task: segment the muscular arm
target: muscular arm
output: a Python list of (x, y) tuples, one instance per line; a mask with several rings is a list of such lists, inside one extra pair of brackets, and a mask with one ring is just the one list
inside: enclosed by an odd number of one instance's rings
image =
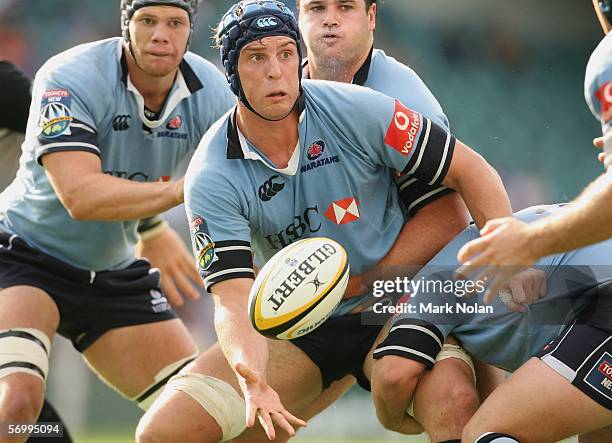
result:
[[(212, 289), (212, 296), (215, 307), (215, 327), (221, 347), (231, 367), (235, 368), (238, 363), (246, 365), (259, 374), (265, 379), (268, 356), (268, 347), (265, 337), (256, 332), (250, 323), (248, 316), (248, 295), (254, 280), (244, 279), (233, 279), (220, 282), (214, 285)], [(238, 380), (243, 383), (242, 378), (238, 375)], [(244, 392), (246, 387), (242, 386)]]
[(87, 152), (68, 151), (45, 154), (41, 159), (52, 185), (60, 200), (74, 219), (83, 220), (117, 221), (138, 219), (153, 216), (183, 202), (183, 181), (173, 182), (140, 183), (110, 176), (102, 172), (100, 157)]
[(461, 142), (457, 140), (449, 170), (442, 184), (459, 192), (466, 204), (474, 221), (480, 229), (488, 220), (500, 217), (511, 216), (512, 210), (508, 196), (501, 180), (494, 168), (488, 164), (484, 158)]
[(568, 251), (605, 240), (612, 237), (612, 169), (610, 169), (591, 183), (566, 211), (531, 224), (528, 229), (531, 248), (538, 257)]
[(400, 274), (407, 277), (412, 277), (417, 270), (428, 262), (452, 239), (468, 226), (469, 217), (466, 206), (458, 192), (444, 196), (422, 208), (404, 225), (392, 248), (379, 263), (376, 269), (375, 276), (370, 277), (358, 275), (350, 278), (346, 293), (345, 298), (362, 294), (373, 277), (377, 279), (388, 279)]

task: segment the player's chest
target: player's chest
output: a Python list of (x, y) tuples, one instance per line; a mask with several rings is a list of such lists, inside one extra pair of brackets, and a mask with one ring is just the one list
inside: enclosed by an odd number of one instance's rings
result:
[(155, 127), (144, 124), (136, 108), (128, 103), (124, 103), (115, 110), (108, 118), (103, 128), (99, 128), (98, 141), (101, 153), (104, 172), (118, 177), (141, 181), (151, 181), (168, 180), (179, 163), (192, 152), (199, 140), (195, 140), (194, 131), (190, 127), (191, 120), (187, 114), (178, 109), (171, 113), (168, 118)]

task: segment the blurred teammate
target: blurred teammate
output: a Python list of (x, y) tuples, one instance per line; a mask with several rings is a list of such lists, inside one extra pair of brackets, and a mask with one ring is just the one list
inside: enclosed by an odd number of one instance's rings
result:
[[(298, 0), (299, 25), (307, 50), (308, 59), (304, 63), (304, 78), (336, 81), (364, 86), (398, 99), (412, 109), (444, 127), (449, 128), (448, 120), (437, 100), (424, 83), (412, 69), (374, 47), (374, 36), (378, 4), (376, 0)], [(397, 178), (401, 202), (408, 211), (409, 217), (392, 250), (378, 267), (407, 269), (411, 264), (415, 268), (426, 264), (445, 245), (468, 226), (465, 204), (457, 193), (443, 185), (433, 186), (408, 174), (392, 175)], [(436, 367), (436, 371), (428, 374), (421, 386), (423, 394), (429, 397), (430, 401), (421, 403), (415, 414), (434, 442), (460, 437), (462, 428), (475, 410), (476, 403), (469, 400), (464, 383), (473, 383), (472, 369), (458, 367), (464, 364), (447, 360)], [(503, 379), (503, 373), (476, 362), (479, 389), (484, 397)], [(354, 275), (346, 292), (350, 296), (359, 277)], [(454, 391), (464, 404), (458, 405), (453, 403)], [(450, 354), (445, 349), (440, 358), (444, 361)], [(464, 403), (471, 401), (472, 409)]]
[(539, 258), (551, 254), (571, 250), (612, 237), (612, 172), (610, 168), (612, 161), (612, 36), (609, 32), (612, 18), (612, 2), (605, 0), (593, 0), (596, 11), (606, 35), (591, 56), (587, 66), (585, 81), (585, 97), (591, 110), (602, 126), (604, 151), (600, 155), (600, 159), (604, 164), (606, 171), (589, 185), (564, 213), (529, 225), (511, 218), (490, 221), (481, 232), (482, 237), (466, 245), (460, 252), (460, 258), (467, 266), (492, 265), (504, 265), (489, 271), (494, 282), (489, 293), (491, 297), (517, 270), (530, 265)]
[(14, 178), (18, 167), (21, 150), (21, 144), (24, 140), (29, 107), (31, 98), (30, 93), (30, 79), (8, 61), (0, 60), (0, 86), (1, 90), (0, 97), (0, 191), (4, 190)]
[[(159, 286), (159, 274), (147, 261), (134, 259), (138, 219), (152, 216), (183, 202), (183, 183), (167, 181), (179, 162), (192, 153), (204, 132), (235, 102), (216, 67), (187, 51), (198, 8), (196, 0), (124, 0), (121, 4), (123, 38), (114, 38), (76, 47), (49, 60), (37, 74), (18, 179), (0, 196), (0, 288), (0, 407), (0, 423), (34, 422), (42, 405), (51, 339), (56, 331), (71, 340), (97, 374), (124, 395), (146, 409), (168, 378), (193, 358), (197, 349), (182, 323), (176, 317)], [(158, 225), (170, 254), (181, 244)], [(187, 281), (191, 276), (182, 270), (172, 277)], [(3, 434), (0, 441), (23, 441), (27, 435), (8, 440)], [(200, 279), (194, 268), (192, 281)]]
[[(0, 60), (0, 192), (9, 185), (14, 178), (17, 170), (21, 153), (21, 145), (24, 140), (28, 117), (28, 111), (31, 99), (31, 82), (28, 77), (9, 61)], [(63, 435), (62, 439), (56, 439), (57, 443), (72, 443), (71, 437), (65, 425), (51, 404), (45, 399), (38, 421), (47, 422), (62, 422), (63, 428)], [(29, 442), (33, 442), (37, 440), (30, 437)]]
[[(268, 340), (254, 331), (247, 318), (247, 298), (254, 277), (251, 251), (255, 251), (256, 265), (260, 266), (277, 251), (302, 237), (329, 236), (347, 247), (353, 273), (378, 263), (390, 250), (405, 222), (390, 171), (405, 171), (433, 186), (446, 185), (459, 190), (478, 225), (496, 213), (510, 213), (510, 205), (498, 175), (484, 160), (435, 123), (393, 99), (363, 87), (328, 82), (300, 81), (301, 59), (299, 33), (292, 12), (278, 1), (244, 1), (229, 9), (218, 28), (218, 40), (227, 77), (239, 101), (237, 108), (209, 130), (191, 163), (186, 178), (186, 205), (200, 271), (215, 303), (215, 318), (219, 342), (171, 381), (166, 390), (142, 419), (137, 434), (138, 442), (207, 442), (233, 440), (258, 418), (269, 438), (276, 438), (275, 425), (281, 429), (283, 440), (294, 433), (294, 427), (305, 425), (282, 405), (297, 415), (334, 382), (352, 373), (363, 386), (368, 383), (370, 349), (382, 326), (362, 326), (360, 314), (352, 312), (367, 296), (344, 300), (332, 318), (312, 333), (291, 342)], [(260, 428), (244, 434), (240, 439), (249, 442), (266, 440)], [(421, 432), (418, 423), (406, 421), (403, 431)]]
[[(384, 414), (402, 414), (411, 398), (422, 372), (430, 368), (446, 337), (451, 333), (473, 357), (511, 371), (517, 370), (510, 379), (493, 392), (466, 426), (463, 435), (464, 443), (554, 442), (578, 433), (586, 432), (612, 424), (612, 265), (612, 239), (567, 253), (547, 256), (536, 263), (536, 268), (547, 274), (546, 285), (536, 298), (517, 300), (509, 296), (497, 298), (490, 307), (480, 302), (478, 298), (459, 297), (457, 291), (443, 290), (435, 282), (456, 282), (452, 277), (458, 265), (457, 253), (464, 244), (478, 236), (478, 229), (472, 226), (446, 246), (413, 280), (422, 282), (423, 289), (407, 302), (413, 306), (413, 312), (403, 312), (394, 319), (388, 337), (375, 349), (372, 382), (377, 412)], [(527, 223), (536, 223), (545, 218), (572, 210), (566, 207), (545, 206), (529, 208), (516, 214), (517, 218)], [(449, 316), (426, 306), (454, 309)], [(472, 307), (460, 311), (458, 305)], [(600, 436), (599, 442), (610, 441)]]

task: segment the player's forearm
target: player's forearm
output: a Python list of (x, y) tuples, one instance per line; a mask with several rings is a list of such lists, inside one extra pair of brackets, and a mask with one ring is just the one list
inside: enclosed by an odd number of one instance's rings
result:
[(221, 348), (231, 367), (235, 368), (238, 363), (242, 363), (261, 375), (265, 380), (268, 356), (268, 347), (266, 339), (253, 329), (248, 318), (246, 297), (243, 302), (236, 296), (230, 296), (232, 300), (227, 297), (221, 303), (218, 295), (212, 295), (215, 302), (215, 327)]
[(91, 220), (108, 221), (131, 220), (149, 217), (165, 211), (181, 203), (183, 199), (181, 182), (164, 182), (142, 183), (101, 174), (91, 174), (78, 181), (78, 185), (64, 193), (60, 198), (72, 217), (78, 220)]
[(540, 257), (556, 253), (568, 251), (605, 240), (612, 237), (612, 171), (609, 171), (590, 184), (566, 211), (546, 218), (541, 221), (530, 224), (529, 229), (533, 251)]
[(464, 160), (461, 169), (455, 172), (449, 183), (444, 183), (458, 191), (463, 198), (474, 221), (479, 228), (483, 227), (488, 220), (495, 218), (511, 216), (512, 212), (510, 201), (501, 179), (495, 169), (486, 162), (481, 156), (470, 150), (469, 157), (469, 162)]

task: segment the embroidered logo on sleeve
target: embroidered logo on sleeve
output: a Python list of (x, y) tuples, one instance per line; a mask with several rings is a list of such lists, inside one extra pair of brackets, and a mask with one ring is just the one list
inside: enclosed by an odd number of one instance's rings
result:
[(46, 138), (55, 138), (64, 135), (70, 135), (70, 125), (73, 119), (71, 115), (70, 108), (71, 97), (69, 91), (65, 90), (57, 89), (55, 90), (49, 90), (44, 93), (42, 97), (41, 109), (39, 121), (39, 127), (40, 135)]

